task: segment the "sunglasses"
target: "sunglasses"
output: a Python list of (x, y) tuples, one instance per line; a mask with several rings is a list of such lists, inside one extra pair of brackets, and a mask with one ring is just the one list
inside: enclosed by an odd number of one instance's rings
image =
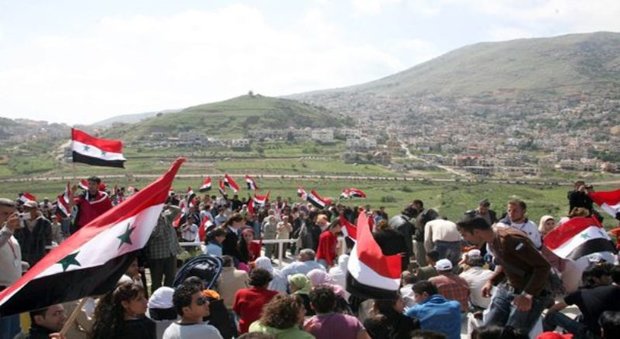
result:
[(200, 306), (205, 305), (208, 301), (206, 297), (198, 297), (196, 301), (196, 305)]

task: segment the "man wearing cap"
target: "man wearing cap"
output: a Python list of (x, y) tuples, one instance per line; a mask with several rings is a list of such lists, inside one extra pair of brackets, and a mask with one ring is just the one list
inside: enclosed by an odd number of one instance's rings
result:
[(550, 265), (534, 245), (527, 235), (520, 231), (511, 227), (503, 227), (493, 228), (483, 218), (467, 216), (456, 224), (464, 240), (479, 246), (486, 242), (498, 265), (492, 276), (485, 284), (482, 290), (482, 296), (490, 296), (490, 292), (494, 284), (498, 285), (487, 314), (484, 325), (511, 326), (528, 334), (539, 318), (543, 310), (550, 300), (550, 293), (544, 289), (549, 279)]
[[(107, 193), (99, 190), (101, 179), (95, 176), (88, 177), (88, 190), (82, 194), (70, 200), (71, 207), (77, 206), (78, 210), (77, 215), (75, 219), (74, 226), (72, 233), (91, 222), (93, 220), (107, 211), (112, 208), (112, 203)], [(77, 185), (74, 185), (71, 190), (71, 196), (73, 197), (77, 189)]]
[(46, 246), (51, 245), (52, 239), (52, 226), (50, 221), (42, 215), (39, 209), (39, 204), (35, 201), (28, 201), (23, 205), (24, 213), (21, 214), (21, 227), (14, 232), (15, 237), (21, 246), (22, 258), (31, 266), (37, 263), (46, 253)]
[(453, 267), (452, 262), (447, 259), (441, 259), (435, 263), (435, 268), (439, 274), (436, 276), (429, 279), (428, 281), (434, 284), (438, 289), (439, 293), (449, 300), (455, 300), (459, 302), (461, 306), (461, 312), (466, 312), (469, 308), (468, 304), (470, 293), (468, 283), (462, 278), (452, 273)]
[(475, 211), (475, 215), (484, 218), (488, 223), (492, 225), (498, 221), (497, 217), (496, 212), (490, 209), (490, 205), (491, 205), (488, 199), (484, 199), (479, 202), (479, 206), (478, 207)]
[(464, 262), (466, 268), (459, 276), (462, 278), (468, 283), (470, 292), (470, 302), (473, 307), (479, 309), (487, 309), (490, 304), (491, 298), (483, 296), (481, 292), (484, 285), (493, 275), (493, 271), (490, 270), (483, 267), (484, 263), (484, 259), (482, 258), (480, 250), (476, 249), (472, 249), (465, 254)]
[[(16, 204), (11, 200), (0, 197), (0, 292), (19, 279), (22, 273), (21, 249), (19, 243), (12, 234), (22, 226), (16, 208)], [(19, 315), (13, 315), (0, 318), (0, 339), (11, 339), (20, 332), (19, 321)]]

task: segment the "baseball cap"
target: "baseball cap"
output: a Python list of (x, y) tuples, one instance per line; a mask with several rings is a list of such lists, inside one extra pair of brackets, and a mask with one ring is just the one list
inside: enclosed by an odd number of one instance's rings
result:
[(472, 259), (474, 259), (481, 258), (481, 254), (480, 250), (476, 249), (472, 249), (467, 252), (467, 256)]
[(447, 259), (441, 259), (435, 263), (435, 268), (438, 271), (447, 271), (452, 269), (453, 267), (451, 261)]

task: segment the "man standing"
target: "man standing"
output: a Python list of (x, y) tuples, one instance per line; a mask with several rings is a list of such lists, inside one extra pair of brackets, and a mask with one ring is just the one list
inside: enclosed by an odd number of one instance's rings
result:
[(181, 250), (180, 246), (177, 239), (176, 232), (172, 225), (173, 220), (179, 215), (180, 211), (179, 207), (168, 204), (166, 204), (149, 239), (146, 249), (146, 256), (148, 260), (151, 276), (151, 294), (161, 286), (163, 281), (164, 286), (172, 287), (176, 271), (176, 259)]
[[(21, 223), (17, 212), (15, 203), (11, 200), (0, 197), (0, 280), (0, 291), (5, 289), (16, 281), (21, 277), (22, 271), (21, 249), (18, 241), (13, 235), (15, 231), (19, 229)], [(19, 315), (13, 315), (0, 318), (0, 339), (12, 339), (20, 331), (19, 322)]]
[[(72, 233), (76, 231), (107, 211), (112, 208), (112, 203), (107, 193), (99, 190), (101, 179), (95, 176), (91, 176), (88, 180), (88, 190), (82, 194), (70, 200), (71, 207), (76, 206), (77, 208), (77, 214), (72, 231)], [(77, 186), (75, 184), (71, 190), (71, 196), (74, 197), (74, 195), (77, 190)]]
[(491, 225), (492, 225), (498, 221), (497, 217), (496, 212), (490, 209), (490, 205), (491, 205), (488, 199), (484, 199), (479, 202), (479, 206), (474, 212), (476, 216), (479, 216), (483, 218)]
[(493, 285), (498, 284), (496, 291), (485, 320), (485, 325), (511, 326), (526, 333), (530, 331), (540, 316), (550, 297), (549, 293), (544, 289), (549, 277), (550, 265), (533, 244), (527, 235), (520, 231), (510, 227), (493, 228), (481, 217), (467, 217), (457, 223), (458, 230), (466, 241), (479, 246), (486, 242), (498, 265), (490, 280), (486, 282), (482, 290), (483, 296), (489, 296)]
[(23, 205), (24, 211), (22, 215), (21, 226), (14, 234), (20, 245), (22, 253), (22, 258), (31, 266), (37, 263), (46, 253), (46, 246), (51, 245), (52, 237), (52, 227), (51, 222), (40, 213), (38, 207), (38, 203), (34, 201), (28, 201)]
[(540, 250), (542, 246), (542, 238), (539, 233), (537, 225), (531, 221), (526, 216), (527, 206), (524, 201), (517, 199), (511, 199), (507, 205), (507, 214), (505, 218), (499, 221), (498, 226), (509, 227), (516, 229), (526, 234), (532, 242), (536, 249)]
[(426, 222), (424, 233), (424, 245), (426, 252), (433, 250), (438, 251), (440, 258), (450, 260), (453, 266), (457, 264), (461, 255), (461, 238), (455, 223), (451, 221), (439, 218)]
[(423, 201), (417, 199), (413, 201), (413, 206), (418, 212), (415, 225), (414, 238), (415, 241), (414, 246), (414, 251), (415, 259), (420, 266), (426, 266), (427, 264), (425, 257), (426, 251), (424, 245), (424, 238), (425, 240), (424, 232), (426, 223), (437, 218), (439, 214), (433, 209), (425, 210)]

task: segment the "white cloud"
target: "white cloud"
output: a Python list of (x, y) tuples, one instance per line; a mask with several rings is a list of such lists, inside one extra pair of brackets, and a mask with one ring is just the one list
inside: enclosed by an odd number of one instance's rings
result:
[(241, 5), (234, 5), (214, 11), (188, 11), (165, 16), (106, 17), (78, 34), (43, 36), (10, 50), (7, 65), (0, 66), (0, 103), (3, 115), (26, 115), (32, 118), (75, 123), (90, 123), (112, 115), (183, 107), (227, 98), (245, 93), (249, 90), (268, 95), (279, 95), (355, 84), (384, 76), (410, 66), (383, 50), (370, 44), (358, 45), (345, 38), (341, 28), (329, 22), (320, 10), (310, 10), (293, 28), (277, 31), (258, 9)]

